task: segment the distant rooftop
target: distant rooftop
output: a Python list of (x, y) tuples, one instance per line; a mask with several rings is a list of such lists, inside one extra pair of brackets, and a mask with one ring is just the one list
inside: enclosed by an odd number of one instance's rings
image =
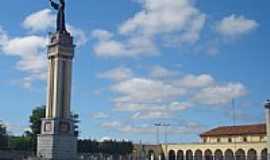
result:
[(248, 125), (230, 126), (224, 126), (215, 128), (201, 134), (200, 137), (210, 137), (227, 136), (231, 136), (248, 135), (266, 135), (266, 124), (251, 124), (253, 125)]

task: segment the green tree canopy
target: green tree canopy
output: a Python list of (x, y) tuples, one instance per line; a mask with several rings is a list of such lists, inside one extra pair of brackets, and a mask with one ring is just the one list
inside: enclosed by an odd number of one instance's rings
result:
[(8, 139), (6, 126), (2, 123), (0, 121), (0, 149), (6, 149), (8, 146)]
[(95, 140), (87, 139), (83, 139), (85, 140), (79, 140), (78, 143), (78, 152), (81, 153), (92, 153), (90, 154), (101, 153), (111, 155), (127, 155), (133, 152), (133, 146), (132, 142), (127, 141), (123, 141), (109, 140), (102, 142), (98, 142)]

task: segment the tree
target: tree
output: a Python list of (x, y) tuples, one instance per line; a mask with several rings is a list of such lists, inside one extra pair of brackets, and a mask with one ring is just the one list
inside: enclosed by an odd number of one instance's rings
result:
[(8, 146), (8, 139), (7, 132), (6, 128), (4, 124), (0, 123), (0, 149), (6, 149)]
[(45, 106), (43, 106), (35, 108), (32, 112), (32, 115), (30, 117), (30, 123), (31, 123), (30, 127), (33, 135), (37, 135), (40, 134), (41, 128), (41, 119), (44, 118), (45, 118)]
[(131, 154), (133, 150), (133, 146), (132, 142), (121, 141), (119, 142), (115, 140), (109, 140), (102, 142), (98, 142), (95, 140), (87, 139), (83, 139), (85, 140), (79, 140), (78, 143), (78, 152), (81, 153), (89, 153), (94, 154), (101, 153), (105, 155), (112, 155), (116, 156), (121, 155), (126, 155)]
[(28, 136), (14, 136), (10, 137), (10, 149), (21, 151), (32, 151), (33, 149), (32, 137)]
[(37, 107), (34, 109), (33, 110), (31, 115), (29, 119), (30, 119), (30, 124), (31, 122), (30, 129), (31, 127), (31, 132), (27, 132), (29, 133), (25, 134), (31, 137), (32, 147), (34, 151), (36, 151), (37, 141), (37, 135), (41, 133), (41, 119), (44, 118), (45, 118), (45, 108), (47, 108), (43, 105), (44, 106)]

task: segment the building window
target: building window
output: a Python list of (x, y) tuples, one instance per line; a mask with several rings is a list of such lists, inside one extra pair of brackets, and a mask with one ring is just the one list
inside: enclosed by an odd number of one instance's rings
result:
[(246, 142), (247, 142), (247, 137), (243, 137), (243, 141)]
[(230, 143), (232, 143), (232, 138), (229, 138), (228, 141)]
[(220, 143), (221, 139), (220, 141), (220, 138), (217, 138), (217, 142)]

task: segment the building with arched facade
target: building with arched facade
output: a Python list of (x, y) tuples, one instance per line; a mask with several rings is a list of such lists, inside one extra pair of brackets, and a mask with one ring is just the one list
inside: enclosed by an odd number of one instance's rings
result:
[(196, 143), (184, 144), (172, 144), (150, 145), (144, 145), (140, 144), (134, 146), (133, 159), (136, 160), (148, 159), (149, 160), (270, 160), (270, 156), (268, 150), (270, 150), (270, 101), (267, 101), (265, 106), (266, 110), (266, 123), (262, 124), (241, 125), (237, 126), (224, 126), (215, 128), (200, 134), (200, 142)]
[(164, 153), (168, 153), (168, 159), (171, 160), (267, 160), (267, 154), (266, 131), (266, 124), (253, 124), (255, 125), (232, 126), (228, 126), (215, 128), (200, 135), (201, 139), (201, 143), (185, 144), (174, 144), (162, 145)]

